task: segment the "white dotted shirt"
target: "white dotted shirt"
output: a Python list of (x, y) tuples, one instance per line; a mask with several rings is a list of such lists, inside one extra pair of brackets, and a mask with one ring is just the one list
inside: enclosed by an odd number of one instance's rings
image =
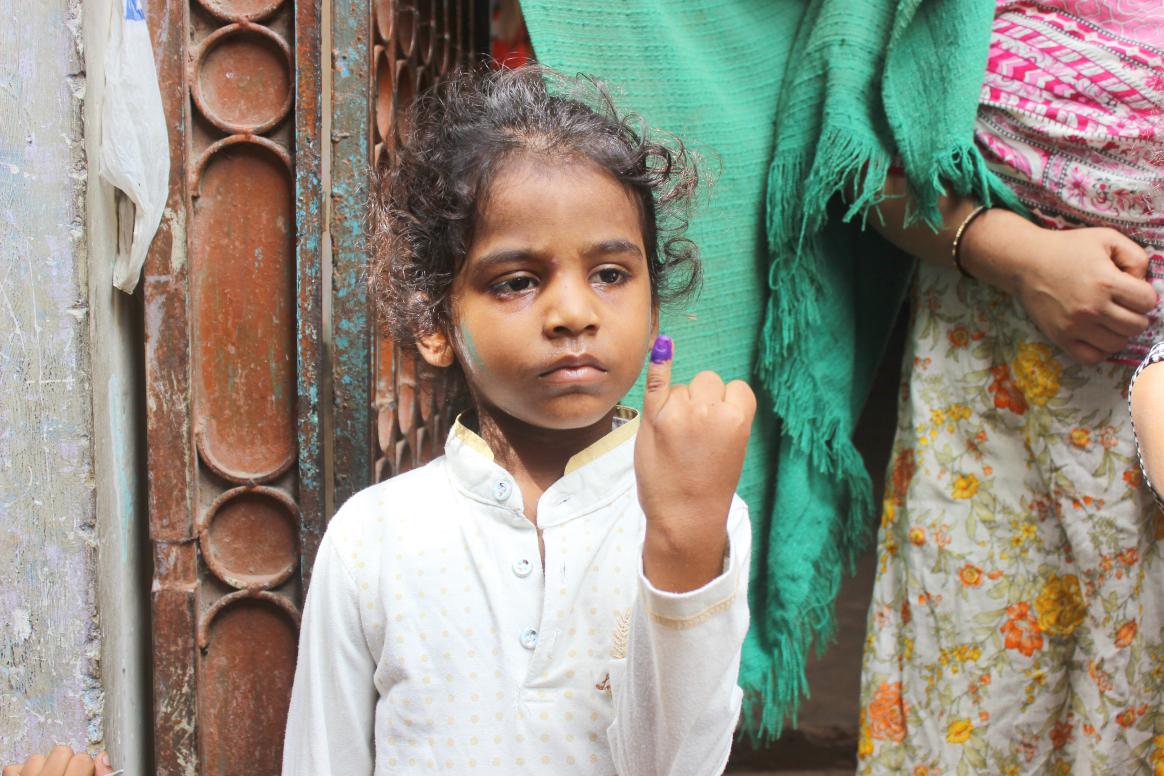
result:
[[(424, 467), (362, 491), (349, 500), (331, 522), (320, 547), (305, 608), (284, 753), (283, 776), (349, 776), (417, 773), (570, 774), (698, 776), (723, 772), (742, 701), (736, 677), (748, 618), (746, 594), (751, 538), (746, 505), (736, 496), (728, 517), (729, 543), (723, 574), (699, 590), (677, 595), (656, 590), (643, 575), (641, 559), (645, 519), (638, 502), (633, 467), (635, 418), (577, 455), (539, 501), (537, 529), (524, 517), (521, 492), (480, 438), (459, 423), (451, 430), (444, 456)], [(545, 539), (545, 564), (539, 563), (538, 528)]]

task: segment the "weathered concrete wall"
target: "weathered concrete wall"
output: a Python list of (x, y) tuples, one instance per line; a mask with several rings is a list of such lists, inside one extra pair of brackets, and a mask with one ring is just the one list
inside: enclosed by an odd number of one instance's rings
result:
[(0, 762), (58, 742), (101, 745), (103, 690), (99, 667), (100, 633), (96, 605), (96, 533), (92, 447), (92, 411), (89, 351), (89, 296), (84, 239), (84, 154), (81, 116), (85, 83), (81, 52), (81, 0), (0, 0), (0, 219)]

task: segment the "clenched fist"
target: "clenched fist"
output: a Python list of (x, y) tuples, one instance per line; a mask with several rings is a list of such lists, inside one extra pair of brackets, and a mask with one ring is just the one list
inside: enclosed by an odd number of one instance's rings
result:
[(1032, 250), (1017, 296), (1032, 319), (1048, 338), (1076, 360), (1086, 364), (1096, 364), (1125, 348), (1129, 338), (1139, 335), (1150, 323), (1148, 316), (1158, 303), (1156, 293), (1146, 278), (1150, 259), (1145, 249), (1116, 230), (1105, 228), (1082, 228), (1044, 232), (1040, 251)]
[(1128, 340), (1144, 331), (1150, 324), (1149, 315), (1157, 305), (1157, 294), (1147, 278), (1149, 256), (1145, 249), (1126, 236), (1110, 228), (1044, 229), (1009, 211), (993, 209), (972, 223), (963, 240), (963, 261), (970, 274), (1016, 297), (1041, 333), (1075, 360), (1085, 364), (1096, 364), (1127, 347)]
[(748, 383), (738, 380), (725, 384), (715, 372), (701, 372), (687, 385), (671, 385), (672, 341), (661, 335), (653, 348), (648, 369), (642, 416), (635, 447), (635, 468), (639, 500), (647, 521), (643, 560), (645, 575), (658, 590), (683, 593), (705, 585), (721, 573), (728, 538), (726, 524), (731, 502), (740, 477), (757, 401)]

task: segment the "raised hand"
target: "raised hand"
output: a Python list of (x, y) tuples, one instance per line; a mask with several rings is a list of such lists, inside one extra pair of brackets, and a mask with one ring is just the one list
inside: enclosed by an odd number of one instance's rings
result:
[(75, 753), (68, 746), (58, 745), (47, 756), (38, 754), (30, 757), (22, 764), (9, 765), (3, 769), (2, 776), (115, 776), (107, 755), (103, 753), (95, 759), (84, 753)]
[(726, 523), (732, 498), (739, 480), (756, 405), (755, 396), (747, 383), (738, 380), (725, 384), (715, 372), (701, 372), (687, 385), (671, 385), (672, 340), (660, 335), (652, 350), (643, 404), (643, 411), (635, 449), (635, 467), (639, 500), (647, 521), (644, 554), (644, 573), (655, 587), (669, 592), (685, 592), (702, 586), (722, 573), (727, 539)]

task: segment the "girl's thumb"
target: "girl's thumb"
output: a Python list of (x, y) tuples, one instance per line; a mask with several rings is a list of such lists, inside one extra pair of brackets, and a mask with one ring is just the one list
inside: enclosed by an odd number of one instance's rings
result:
[(665, 335), (659, 335), (656, 339), (650, 354), (650, 362), (648, 366), (643, 405), (645, 418), (649, 422), (661, 410), (669, 395), (671, 371), (674, 347), (672, 339)]
[(113, 772), (113, 770), (108, 753), (106, 752), (101, 752), (96, 759), (96, 765), (95, 776), (107, 776)]

